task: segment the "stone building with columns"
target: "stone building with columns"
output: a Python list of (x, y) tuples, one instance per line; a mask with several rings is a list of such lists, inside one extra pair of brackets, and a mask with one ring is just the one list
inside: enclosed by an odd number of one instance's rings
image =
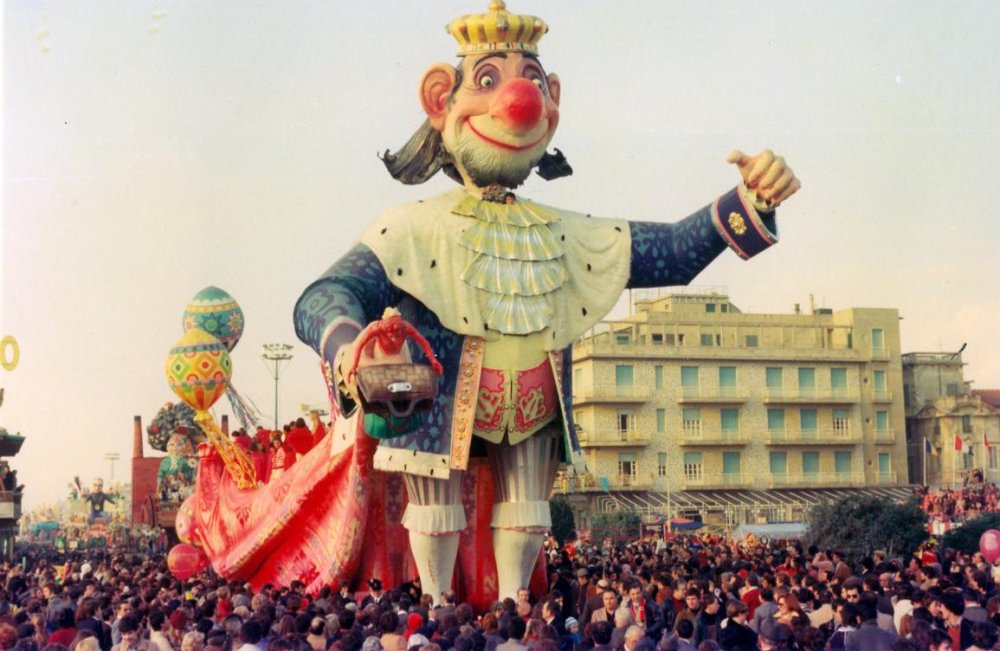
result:
[(985, 482), (1000, 483), (1000, 390), (972, 390), (972, 383), (965, 379), (962, 350), (955, 352), (916, 352), (903, 355), (904, 390), (910, 474), (915, 480), (936, 487), (961, 485), (977, 472)]

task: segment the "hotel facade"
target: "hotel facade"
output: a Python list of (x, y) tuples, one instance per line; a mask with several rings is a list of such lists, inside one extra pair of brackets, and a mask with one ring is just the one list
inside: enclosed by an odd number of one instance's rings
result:
[(583, 476), (562, 476), (556, 490), (576, 496), (579, 512), (646, 505), (648, 513), (698, 515), (709, 520), (710, 511), (727, 525), (801, 518), (805, 509), (833, 489), (897, 488), (908, 485), (907, 456), (898, 314), (895, 309), (866, 308), (793, 310), (790, 314), (745, 314), (723, 292), (671, 293), (634, 300), (631, 317), (602, 322), (573, 346), (573, 414), (589, 472)]

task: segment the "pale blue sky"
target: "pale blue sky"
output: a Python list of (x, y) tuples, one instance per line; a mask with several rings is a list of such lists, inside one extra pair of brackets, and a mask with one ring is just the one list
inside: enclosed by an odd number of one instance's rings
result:
[[(485, 10), (487, 0), (293, 2), (89, 1), (85, 3), (28, 0), (4, 4), (2, 333), (18, 337), (21, 366), (0, 376), (6, 394), (0, 424), (29, 438), (14, 465), (28, 485), (28, 505), (61, 498), (72, 475), (108, 477), (107, 451), (130, 458), (132, 415), (148, 421), (171, 395), (162, 370), (167, 351), (181, 334), (181, 315), (188, 300), (205, 285), (218, 285), (236, 297), (246, 313), (246, 333), (233, 355), (235, 384), (271, 416), (274, 386), (259, 357), (261, 343), (296, 343), (296, 356), (282, 378), (281, 420), (297, 415), (299, 404), (325, 399), (315, 355), (295, 340), (290, 310), (303, 288), (349, 247), (364, 226), (387, 206), (447, 189), (452, 182), (439, 177), (422, 187), (405, 187), (389, 179), (375, 153), (400, 146), (423, 119), (415, 93), (420, 75), (432, 62), (454, 60), (455, 44), (442, 28), (453, 16)], [(736, 182), (736, 171), (723, 161), (734, 146), (752, 153), (767, 146), (785, 155), (804, 187), (780, 212), (781, 244), (748, 263), (728, 252), (695, 282), (725, 288), (744, 311), (790, 312), (794, 303), (831, 307), (898, 307), (905, 351), (954, 350), (967, 341), (968, 376), (979, 388), (1000, 387), (997, 232), (990, 190), (1000, 167), (1000, 4), (993, 2), (618, 2), (511, 0), (510, 10), (540, 15), (552, 28), (541, 44), (542, 62), (562, 77), (562, 119), (553, 144), (566, 152), (576, 175), (552, 183), (530, 179), (523, 192), (539, 201), (602, 215), (673, 221), (704, 205)]]

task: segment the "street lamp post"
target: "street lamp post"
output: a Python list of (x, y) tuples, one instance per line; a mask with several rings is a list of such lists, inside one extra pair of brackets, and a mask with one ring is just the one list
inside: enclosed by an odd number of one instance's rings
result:
[(120, 459), (120, 454), (116, 452), (109, 452), (105, 454), (105, 459), (110, 462), (110, 473), (109, 484), (114, 481), (114, 464), (116, 460)]
[(278, 431), (278, 386), (280, 374), (293, 356), (292, 351), (292, 346), (288, 344), (278, 343), (263, 344), (263, 350), (261, 357), (267, 367), (269, 372), (274, 380), (275, 385), (274, 404), (274, 429)]

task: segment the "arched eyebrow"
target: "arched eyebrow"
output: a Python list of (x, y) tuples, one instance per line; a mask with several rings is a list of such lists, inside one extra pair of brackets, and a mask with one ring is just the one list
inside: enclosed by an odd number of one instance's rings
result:
[(476, 70), (480, 64), (487, 60), (491, 58), (497, 58), (507, 59), (507, 52), (494, 52), (484, 55), (473, 64), (473, 70)]

